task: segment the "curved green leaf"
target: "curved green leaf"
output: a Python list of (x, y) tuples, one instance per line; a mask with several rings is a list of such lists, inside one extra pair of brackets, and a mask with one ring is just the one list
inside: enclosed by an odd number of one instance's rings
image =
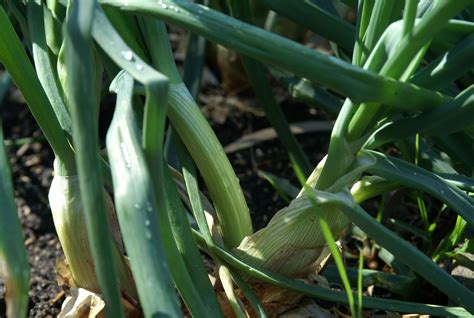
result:
[[(368, 101), (374, 101), (388, 105), (410, 108), (432, 108), (444, 101), (446, 97), (438, 93), (407, 84), (360, 69), (342, 61), (311, 49), (279, 36), (234, 19), (206, 7), (200, 6), (184, 0), (153, 2), (142, 0), (102, 0), (101, 3), (121, 7), (122, 9), (149, 14), (186, 28), (211, 40), (263, 62), (275, 65), (314, 82), (324, 84), (357, 102)], [(280, 49), (275, 52), (275, 46)], [(229, 37), (230, 32), (235, 36)]]
[(73, 136), (77, 169), (79, 177), (80, 190), (83, 203), (88, 235), (96, 272), (103, 296), (106, 303), (106, 315), (112, 317), (124, 317), (120, 294), (116, 265), (114, 264), (113, 249), (110, 230), (108, 224), (100, 166), (97, 122), (96, 117), (97, 103), (95, 81), (95, 73), (92, 46), (92, 39), (90, 33), (94, 17), (95, 1), (74, 1), (70, 9), (71, 13), (66, 24), (65, 41), (65, 58), (67, 73), (66, 85), (73, 126)]
[(474, 33), (461, 41), (448, 51), (432, 61), (429, 64), (413, 75), (410, 81), (420, 86), (438, 90), (444, 87), (452, 81), (457, 79), (474, 68), (474, 59), (470, 58), (474, 55)]
[[(348, 304), (348, 301), (345, 292), (338, 291), (319, 287), (272, 273), (267, 270), (249, 264), (241, 260), (234, 255), (223, 248), (214, 245), (207, 247), (217, 256), (232, 267), (260, 280), (271, 284), (296, 291), (308, 296), (329, 301)], [(364, 308), (381, 309), (391, 311), (446, 316), (455, 316), (464, 317), (470, 314), (464, 308), (458, 307), (449, 307), (409, 302), (396, 300), (392, 300), (363, 296), (362, 300)], [(205, 246), (205, 242), (200, 233), (194, 232), (199, 243)], [(354, 303), (359, 303), (356, 299)]]
[(389, 179), (403, 185), (421, 190), (430, 194), (446, 204), (462, 216), (469, 223), (474, 224), (474, 201), (461, 190), (447, 182), (437, 175), (415, 165), (400, 159), (385, 155), (376, 151), (363, 150), (362, 155), (372, 156), (376, 159), (376, 163), (368, 168), (367, 172)]
[[(175, 204), (176, 196), (171, 194), (175, 185), (171, 183), (167, 170), (163, 169), (163, 160), (160, 154), (163, 135), (162, 131), (164, 123), (166, 110), (167, 92), (168, 83), (164, 76), (152, 68), (129, 48), (113, 28), (99, 7), (95, 11), (96, 17), (93, 29), (93, 35), (111, 59), (135, 78), (145, 85), (146, 97), (147, 95), (144, 123), (144, 140), (145, 156), (155, 192), (157, 206), (159, 211), (159, 225), (162, 233), (161, 238), (164, 242), (165, 252), (172, 276), (179, 291), (192, 312), (198, 315), (208, 315), (209, 311), (216, 310), (216, 306), (204, 307), (204, 299), (211, 304), (215, 295), (204, 284), (209, 282), (196, 247), (194, 252), (187, 252), (194, 247), (186, 235), (186, 226), (189, 227), (186, 220), (178, 219), (180, 217), (179, 206)], [(197, 285), (207, 291), (199, 295)]]
[(313, 1), (272, 0), (263, 0), (262, 2), (270, 9), (298, 23), (307, 27), (314, 32), (323, 36), (336, 43), (348, 51), (352, 50), (354, 43), (354, 28), (350, 23), (328, 11), (324, 8)]
[(117, 214), (126, 250), (130, 259), (131, 268), (138, 289), (138, 293), (145, 316), (150, 317), (157, 315), (182, 316), (178, 298), (174, 290), (166, 259), (160, 230), (157, 210), (151, 178), (147, 169), (139, 135), (131, 105), (133, 84), (133, 79), (124, 73), (120, 73), (114, 83), (118, 94), (116, 108), (112, 122), (107, 134), (107, 148), (110, 159), (112, 173)]
[(63, 92), (56, 74), (55, 75), (56, 68), (53, 68), (49, 56), (45, 30), (44, 15), (43, 7), (41, 5), (41, 1), (37, 0), (30, 0), (27, 5), (28, 13), (28, 23), (32, 44), (32, 50), (35, 64), (36, 72), (41, 83), (62, 128), (69, 137), (72, 133), (72, 127), (71, 118), (62, 97)]
[(448, 135), (454, 132), (462, 130), (467, 126), (472, 125), (472, 118), (474, 118), (474, 85), (472, 85), (456, 96), (455, 100), (449, 101), (430, 111), (422, 113), (416, 116), (403, 118), (387, 124), (380, 129), (372, 136), (367, 140), (366, 147), (375, 148), (392, 141), (405, 138), (419, 133), (427, 135)]
[(73, 167), (74, 165), (74, 155), (65, 135), (59, 123), (30, 61), (3, 8), (4, 7), (0, 7), (0, 38), (0, 59), (24, 97), (30, 110), (37, 121), (40, 127), (56, 155), (65, 163)]

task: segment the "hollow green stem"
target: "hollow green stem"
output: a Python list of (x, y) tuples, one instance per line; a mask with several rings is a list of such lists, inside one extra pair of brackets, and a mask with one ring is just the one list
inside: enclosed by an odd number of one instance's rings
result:
[(174, 61), (164, 24), (160, 22), (153, 22), (153, 30), (148, 30), (146, 25), (145, 32), (152, 32), (156, 38), (149, 41), (150, 45), (155, 45), (149, 48), (153, 52), (152, 59), (157, 62), (159, 70), (169, 77), (172, 84), (170, 90), (168, 115), (174, 127), (199, 168), (208, 187), (215, 205), (219, 220), (220, 231), (226, 245), (234, 247), (238, 245), (244, 237), (252, 233), (252, 226), (247, 206), (237, 178), (218, 140), (187, 89), (182, 81)]

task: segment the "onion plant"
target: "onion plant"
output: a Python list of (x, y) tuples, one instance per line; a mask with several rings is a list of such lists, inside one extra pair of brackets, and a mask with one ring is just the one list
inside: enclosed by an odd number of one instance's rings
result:
[[(248, 312), (234, 290), (239, 287), (260, 318), (267, 315), (253, 288), (258, 281), (289, 289), (310, 297), (347, 304), (353, 316), (361, 316), (361, 307), (403, 312), (448, 316), (474, 315), (474, 293), (448, 274), (436, 262), (450, 256), (474, 220), (473, 140), (474, 136), (474, 3), (470, 0), (346, 1), (357, 15), (354, 23), (343, 19), (332, 1), (236, 0), (215, 8), (185, 0), (23, 0), (2, 0), (0, 8), (0, 61), (18, 87), (55, 155), (54, 177), (49, 196), (54, 223), (76, 285), (101, 294), (106, 304), (106, 317), (124, 317), (121, 298), (137, 300), (145, 316), (183, 316), (186, 311), (196, 317), (219, 317), (224, 315), (203, 263), (202, 252), (211, 257), (233, 310), (239, 318)], [(204, 38), (239, 53), (249, 82), (285, 149), (301, 186), (301, 190), (284, 181), (279, 191), (292, 198), (290, 204), (276, 213), (265, 228), (254, 231), (243, 191), (227, 156), (196, 102), (203, 62)], [(435, 250), (421, 251), (362, 208), (361, 203), (400, 188), (412, 189), (416, 197), (428, 239), (435, 233), (437, 219), (425, 209), (423, 193), (443, 203), (445, 213), (456, 213), (458, 222)], [(0, 269), (7, 286), (8, 312), (12, 317), (26, 316), (28, 270), (18, 221), (16, 217), (8, 161), (0, 146), (0, 202)], [(295, 99), (323, 109), (336, 118), (326, 158), (313, 167), (293, 134), (272, 90), (271, 74)], [(374, 240), (397, 274), (345, 269), (335, 242), (351, 228)], [(255, 17), (269, 13), (268, 17), (282, 16), (328, 39), (336, 56), (330, 56), (260, 27)], [(362, 285), (373, 281), (398, 295), (410, 295), (409, 289), (424, 280), (446, 295), (456, 307), (362, 296)], [(176, 25), (190, 32), (183, 80), (174, 60), (165, 23)], [(338, 268), (324, 274), (342, 281), (346, 292), (319, 287), (297, 280), (320, 270), (332, 254)], [(105, 152), (99, 148), (98, 114), (105, 95), (117, 95), (113, 119), (107, 129)], [(206, 199), (198, 187), (198, 172), (210, 193)], [(169, 167), (172, 155), (179, 161), (180, 173)]]

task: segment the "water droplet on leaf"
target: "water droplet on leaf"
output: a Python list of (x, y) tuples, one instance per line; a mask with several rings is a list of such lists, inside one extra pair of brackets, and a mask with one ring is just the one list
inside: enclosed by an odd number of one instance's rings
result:
[(121, 53), (124, 58), (129, 61), (131, 61), (133, 58), (133, 53), (130, 51), (122, 51)]

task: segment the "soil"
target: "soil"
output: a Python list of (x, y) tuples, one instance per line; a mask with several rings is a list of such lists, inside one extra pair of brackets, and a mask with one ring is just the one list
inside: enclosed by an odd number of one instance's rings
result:
[[(8, 147), (8, 152), (12, 166), (13, 180), (15, 192), (15, 198), (22, 226), (28, 253), (31, 270), (30, 291), (29, 317), (54, 317), (59, 313), (60, 299), (56, 299), (60, 292), (56, 282), (55, 265), (56, 258), (62, 254), (61, 248), (57, 238), (49, 209), (47, 195), (52, 176), (52, 165), (53, 155), (49, 147), (41, 136), (41, 132), (25, 105), (14, 102), (10, 99), (2, 108), (0, 114), (4, 127), (5, 139), (11, 141), (27, 138), (27, 143), (20, 145), (12, 145)], [(5, 307), (3, 297), (0, 297), (0, 317), (4, 317)], [(12, 89), (11, 95), (15, 96), (16, 92)], [(3, 286), (0, 286), (0, 293)]]

